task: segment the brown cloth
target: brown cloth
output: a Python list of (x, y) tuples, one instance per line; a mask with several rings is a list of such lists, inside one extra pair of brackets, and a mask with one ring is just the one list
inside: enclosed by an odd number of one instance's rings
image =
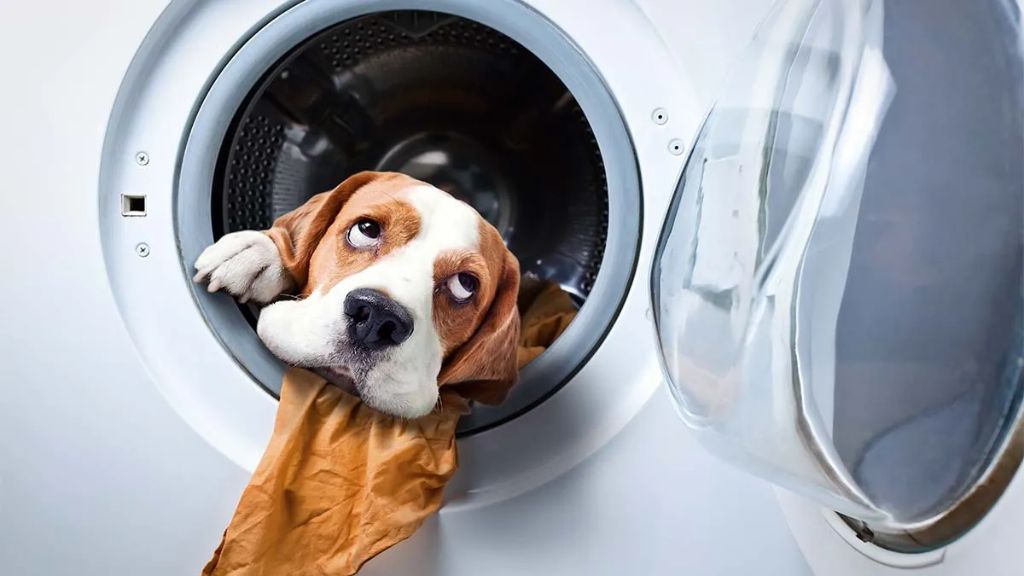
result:
[[(456, 424), (467, 403), (455, 393), (442, 388), (441, 407), (423, 418), (408, 420), (384, 415), (364, 405), (359, 399), (310, 372), (294, 368), (285, 373), (272, 438), (242, 497), (218, 548), (202, 572), (202, 576), (327, 576), (355, 574), (367, 560), (411, 535), (426, 518), (440, 508), (444, 486), (457, 469)], [(520, 367), (540, 354), (568, 326), (576, 312), (571, 298), (555, 285), (538, 282), (519, 293), (523, 327), (518, 358)]]
[(571, 297), (556, 284), (525, 275), (521, 280), (517, 305), (521, 316), (521, 328), (518, 352), (518, 366), (521, 368), (544, 352), (564, 331), (576, 316), (577, 308)]
[[(415, 421), (392, 417), (368, 408), (359, 399), (310, 372), (292, 368), (285, 375), (272, 438), (239, 503), (218, 549), (201, 574), (205, 575), (353, 575), (362, 564), (380, 552), (411, 535), (424, 519), (440, 507), (444, 487), (457, 468), (455, 433), (461, 399), (448, 394), (439, 410)], [(455, 406), (446, 405), (447, 400), (455, 400)]]

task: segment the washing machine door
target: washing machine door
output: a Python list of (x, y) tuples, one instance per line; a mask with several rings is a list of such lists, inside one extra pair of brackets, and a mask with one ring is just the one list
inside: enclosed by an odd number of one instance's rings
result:
[(733, 72), (700, 131), (681, 176), (661, 234), (652, 269), (653, 310), (664, 370), (680, 414), (708, 446), (746, 469), (822, 502), (870, 539), (900, 551), (941, 546), (970, 528), (992, 505), (1020, 462), (1020, 418), (1024, 273), (1024, 127), (1020, 7), (1014, 0), (941, 1), (791, 0), (776, 7)]

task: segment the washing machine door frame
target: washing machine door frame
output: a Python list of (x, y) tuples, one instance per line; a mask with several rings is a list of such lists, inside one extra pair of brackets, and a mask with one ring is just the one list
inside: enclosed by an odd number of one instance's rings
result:
[[(675, 315), (666, 313), (663, 290), (706, 288), (700, 299), (735, 289), (741, 299), (763, 289), (779, 301), (772, 304), (787, 318), (770, 353), (791, 354), (798, 373), (835, 370), (835, 356), (800, 367), (808, 338), (800, 339), (801, 332), (833, 335), (851, 256), (868, 156), (893, 95), (891, 76), (883, 56), (883, 0), (832, 1), (828, 0), (791, 0), (777, 5), (759, 30), (754, 46), (737, 72), (754, 76), (743, 88), (776, 99), (789, 79), (802, 50), (828, 52), (818, 76), (808, 74), (811, 91), (830, 95), (835, 108), (822, 108), (806, 101), (787, 104), (809, 116), (818, 115), (826, 128), (818, 143), (820, 150), (799, 189), (786, 222), (771, 243), (754, 234), (744, 238), (743, 224), (752, 225), (763, 210), (767, 168), (774, 154), (776, 116), (762, 123), (747, 117), (731, 126), (727, 110), (750, 96), (727, 93), (714, 105), (689, 152), (662, 229), (651, 270), (651, 295), (664, 375), (678, 412), (711, 450), (747, 470), (820, 503), (819, 518), (852, 549), (882, 565), (898, 568), (919, 568), (941, 564), (947, 549), (980, 521), (1010, 485), (1024, 455), (1024, 388), (1019, 371), (1009, 376), (1015, 388), (995, 445), (972, 486), (941, 512), (912, 523), (900, 522), (872, 501), (841, 459), (832, 437), (830, 416), (824, 417), (809, 376), (753, 378), (735, 387), (727, 375), (702, 376), (700, 362), (717, 356), (744, 355), (758, 335), (744, 334), (740, 341), (711, 342), (729, 350), (704, 357), (674, 358), (680, 338), (660, 324), (684, 322), (686, 330), (700, 334), (723, 334), (719, 316), (707, 321), (709, 309), (731, 304), (683, 302), (685, 310)], [(816, 280), (807, 254), (825, 249), (839, 264)], [(773, 311), (762, 302), (724, 322), (742, 334), (742, 323)], [(709, 149), (737, 145), (735, 156), (712, 159)], [(745, 133), (726, 143), (713, 141), (724, 127)], [(831, 248), (812, 245), (812, 235), (824, 229), (830, 236)], [(671, 258), (686, 261), (671, 279), (661, 277)], [(799, 508), (799, 498), (781, 490), (783, 507)], [(803, 293), (818, 291), (818, 303), (810, 308)], [(688, 365), (691, 381), (680, 382), (679, 365)], [(832, 330), (813, 326), (824, 315)], [(777, 111), (779, 101), (766, 101), (757, 103)], [(795, 52), (790, 44), (795, 37), (805, 44)], [(688, 241), (670, 240), (674, 234), (688, 235)], [(814, 28), (830, 28), (830, 34), (813, 33)], [(825, 399), (825, 408), (832, 408), (833, 398)]]

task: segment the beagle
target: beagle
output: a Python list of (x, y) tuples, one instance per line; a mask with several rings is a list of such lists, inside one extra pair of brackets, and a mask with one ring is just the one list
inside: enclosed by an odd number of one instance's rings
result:
[[(487, 403), (500, 403), (517, 378), (516, 351), (519, 329), (516, 301), (520, 277), (518, 260), (505, 246), (497, 230), (468, 205), (434, 187), (399, 173), (361, 172), (276, 220), (269, 231), (237, 231), (223, 236), (196, 259), (195, 282), (206, 282), (209, 292), (224, 290), (243, 302), (272, 303), (261, 310), (256, 333), (273, 354), (289, 364), (312, 369), (335, 384), (356, 392), (368, 406), (395, 416), (413, 418), (428, 414), (439, 400), (439, 385), (453, 385), (463, 396)], [(278, 298), (294, 292), (298, 298)]]

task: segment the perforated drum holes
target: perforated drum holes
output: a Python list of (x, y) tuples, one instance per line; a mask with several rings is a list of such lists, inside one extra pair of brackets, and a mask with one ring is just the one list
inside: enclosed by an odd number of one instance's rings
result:
[[(399, 171), (440, 186), (480, 211), (498, 229), (527, 272), (558, 283), (580, 303), (588, 298), (596, 283), (608, 237), (609, 193), (604, 161), (590, 122), (571, 92), (544, 62), (502, 33), (477, 22), (438, 12), (404, 10), (369, 14), (340, 22), (298, 43), (283, 59), (277, 60), (239, 106), (221, 147), (211, 208), (216, 235), (241, 230), (269, 228), (274, 219), (304, 203), (313, 193), (329, 189), (358, 170)], [(518, 85), (530, 85), (529, 95), (513, 96)]]
[(122, 195), (122, 216), (129, 217), (140, 217), (146, 215), (146, 195)]
[(657, 108), (652, 111), (651, 119), (654, 123), (658, 125), (665, 125), (668, 121), (668, 112), (663, 108)]
[(678, 156), (682, 154), (685, 149), (685, 147), (682, 141), (678, 139), (674, 139), (669, 142), (668, 147), (669, 152), (674, 155)]

